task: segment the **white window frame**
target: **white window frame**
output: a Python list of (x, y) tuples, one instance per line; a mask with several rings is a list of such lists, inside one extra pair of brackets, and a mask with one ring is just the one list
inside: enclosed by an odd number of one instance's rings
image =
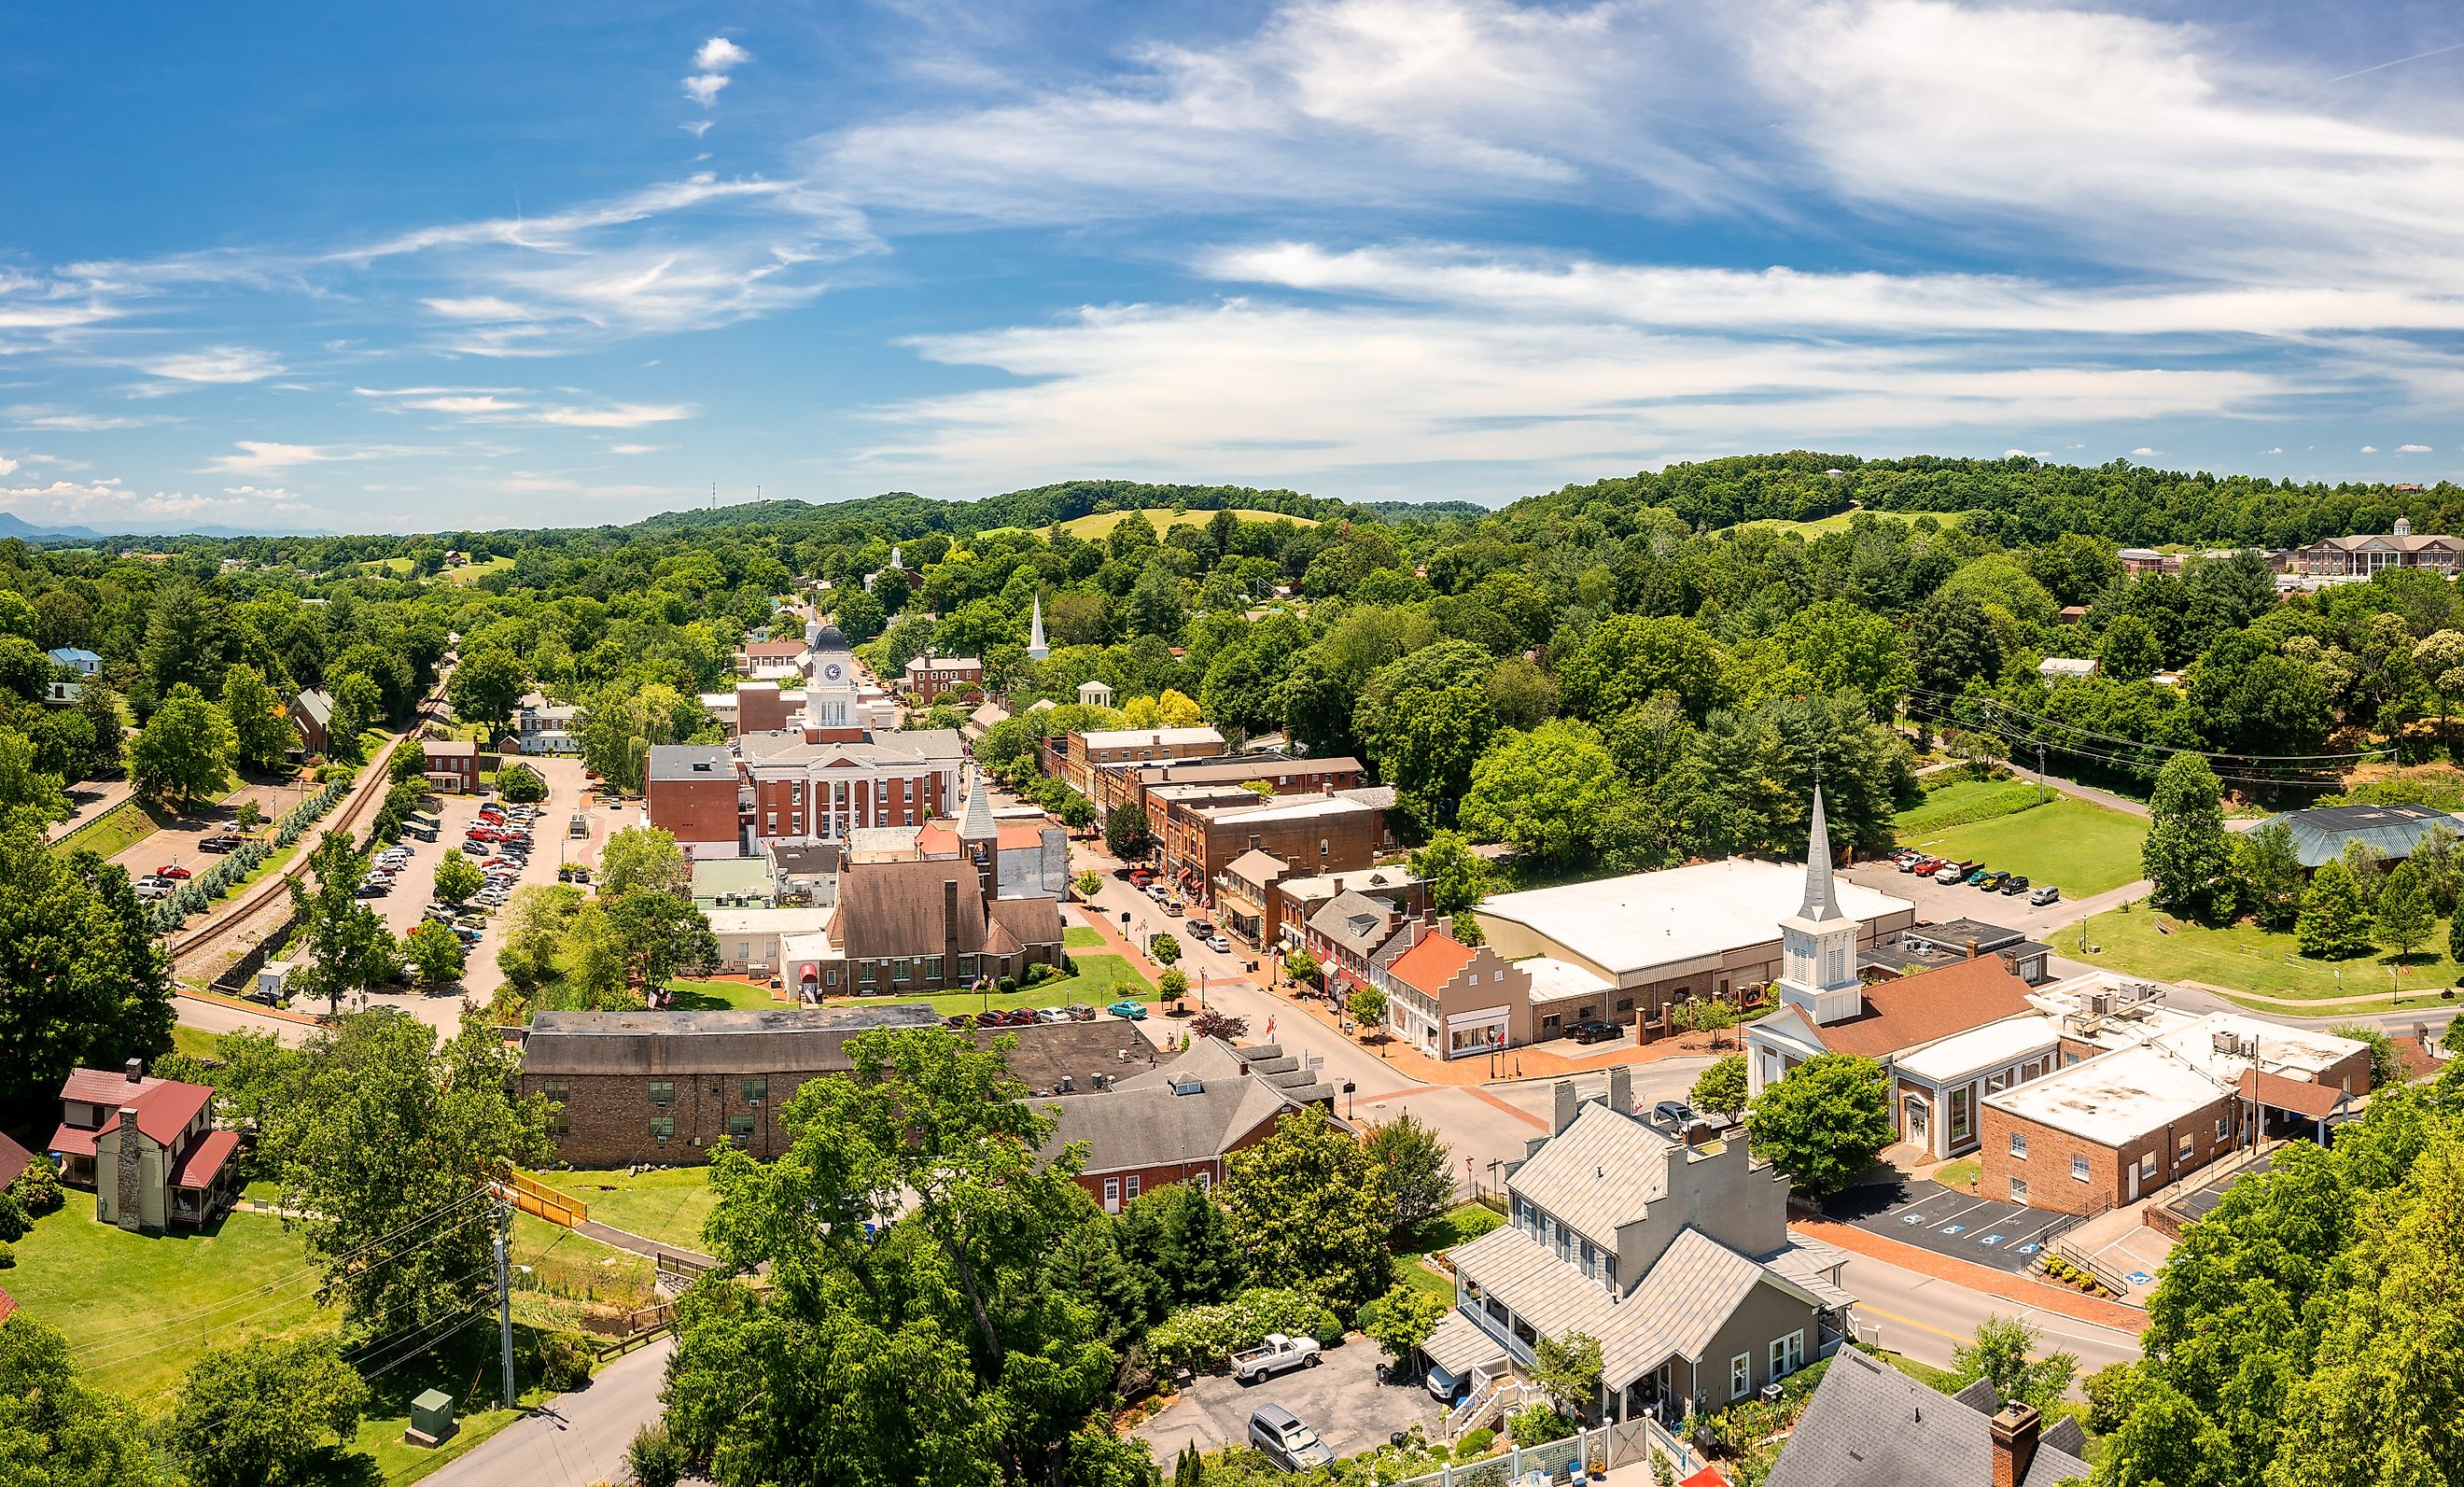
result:
[(1750, 1353), (1741, 1353), (1732, 1358), (1730, 1367), (1730, 1402), (1742, 1399), (1751, 1392)]
[(2026, 1179), (2015, 1176), (2010, 1179), (2011, 1201), (2024, 1206), (2028, 1200), (2029, 1186)]
[(1123, 1198), (1125, 1204), (1135, 1201), (1140, 1191), (1140, 1177), (1136, 1174), (1130, 1174), (1125, 1180)]
[(2014, 1158), (2025, 1159), (2028, 1154), (2027, 1137), (2024, 1132), (2014, 1130), (2010, 1133), (2009, 1155)]
[(1104, 1194), (1103, 1207), (1108, 1213), (1118, 1213), (1121, 1208), (1120, 1189), (1121, 1186), (1120, 1179), (1116, 1177), (1109, 1177), (1104, 1180)]
[(1769, 1379), (1775, 1380), (1782, 1378), (1804, 1365), (1804, 1330), (1798, 1329), (1771, 1342), (1769, 1346)]
[(2088, 1160), (2085, 1155), (2075, 1153), (2072, 1158), (2071, 1174), (2075, 1181), (2089, 1182), (2092, 1176)]

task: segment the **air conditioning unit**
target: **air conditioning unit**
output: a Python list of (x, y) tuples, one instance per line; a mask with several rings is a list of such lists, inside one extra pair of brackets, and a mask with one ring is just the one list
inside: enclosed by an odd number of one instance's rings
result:
[(2233, 1032), (2218, 1031), (2211, 1035), (2211, 1050), (2217, 1054), (2237, 1054), (2239, 1050), (2239, 1039)]
[(2110, 992), (2099, 992), (2091, 995), (2088, 1002), (2088, 1010), (2091, 1015), (2101, 1017), (2111, 1015), (2114, 1006), (2114, 998)]

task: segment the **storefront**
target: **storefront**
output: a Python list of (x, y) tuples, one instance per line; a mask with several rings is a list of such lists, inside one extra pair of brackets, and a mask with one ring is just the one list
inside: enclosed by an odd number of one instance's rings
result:
[(1448, 1017), (1446, 1027), (1447, 1046), (1444, 1057), (1451, 1058), (1485, 1055), (1507, 1048), (1509, 1042), (1510, 1010), (1504, 1005)]

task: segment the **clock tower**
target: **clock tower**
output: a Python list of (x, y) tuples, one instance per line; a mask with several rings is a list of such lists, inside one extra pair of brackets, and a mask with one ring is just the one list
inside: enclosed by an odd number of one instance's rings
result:
[(858, 742), (865, 736), (857, 715), (858, 675), (854, 658), (843, 633), (833, 624), (824, 625), (812, 642), (805, 694), (804, 730), (809, 741)]

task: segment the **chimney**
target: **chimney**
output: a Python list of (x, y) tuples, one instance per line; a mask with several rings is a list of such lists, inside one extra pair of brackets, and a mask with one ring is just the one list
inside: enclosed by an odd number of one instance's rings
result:
[(1553, 1116), (1551, 1129), (1551, 1135), (1562, 1133), (1574, 1121), (1579, 1110), (1579, 1102), (1572, 1080), (1561, 1080), (1553, 1086)]
[(142, 1082), (143, 1077), (143, 1062), (142, 1058), (133, 1057), (126, 1060), (124, 1066), (124, 1074), (127, 1081), (133, 1083)]
[(1617, 1064), (1608, 1071), (1608, 1100), (1611, 1108), (1620, 1114), (1634, 1114), (1630, 1068), (1626, 1064)]
[(1991, 1420), (1992, 1454), (1992, 1487), (2020, 1487), (2026, 1480), (2039, 1443), (2040, 1414), (2035, 1408), (2013, 1400)]
[(956, 974), (959, 964), (958, 901), (958, 891), (957, 879), (945, 879), (943, 901), (945, 935), (944, 981)]

